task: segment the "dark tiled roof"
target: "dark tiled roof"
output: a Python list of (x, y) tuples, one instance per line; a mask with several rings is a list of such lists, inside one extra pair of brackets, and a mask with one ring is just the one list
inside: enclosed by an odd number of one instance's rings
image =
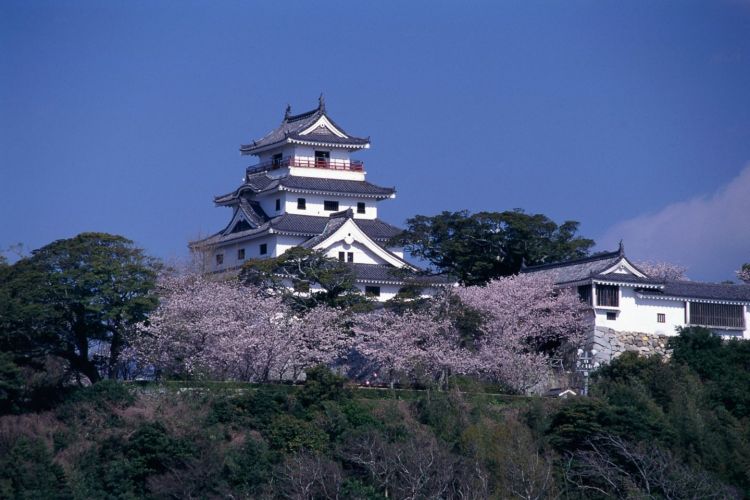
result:
[(305, 241), (301, 246), (308, 248), (312, 248), (325, 240), (337, 231), (347, 220), (347, 218), (336, 217), (338, 218), (330, 218), (324, 228), (322, 233), (310, 239)]
[[(240, 151), (244, 154), (252, 154), (264, 148), (285, 142), (290, 139), (294, 140), (355, 147), (363, 147), (369, 144), (369, 139), (350, 136), (327, 115), (322, 100), (317, 109), (297, 115), (291, 115), (288, 108), (281, 125), (267, 134), (262, 138), (240, 147)], [(341, 138), (326, 129), (322, 130), (316, 129), (305, 135), (299, 134), (315, 123), (320, 117), (324, 115), (333, 126), (348, 137)]]
[(366, 264), (348, 264), (353, 268), (358, 281), (365, 282), (376, 282), (398, 284), (402, 284), (408, 282), (425, 285), (444, 285), (452, 282), (444, 276), (440, 275), (426, 276), (415, 273), (405, 269), (386, 265)]
[(395, 188), (377, 186), (366, 181), (345, 180), (296, 176), (286, 176), (280, 180), (280, 185), (288, 190), (296, 190), (327, 193), (364, 195), (368, 196), (383, 197), (388, 197), (395, 193)]
[[(659, 295), (674, 297), (724, 301), (750, 302), (750, 285), (728, 284), (705, 283), (686, 281), (666, 281), (663, 291)], [(650, 294), (659, 292), (647, 291)]]
[(395, 193), (395, 188), (383, 187), (364, 181), (318, 178), (288, 175), (280, 178), (269, 177), (264, 171), (247, 177), (246, 182), (235, 191), (214, 198), (215, 203), (220, 205), (233, 204), (241, 193), (248, 190), (255, 194), (277, 189), (298, 192), (343, 195), (361, 196), (379, 199), (388, 198)]
[(257, 227), (263, 224), (269, 220), (269, 218), (257, 201), (249, 200), (245, 198), (240, 198), (240, 208), (248, 221), (248, 222)]
[[(325, 231), (329, 223), (338, 224), (337, 228), (346, 221), (346, 218), (335, 218), (310, 216), (293, 214), (285, 214), (271, 221), (273, 229), (279, 232), (284, 232), (315, 236), (320, 235)], [(378, 219), (355, 219), (356, 223), (368, 237), (377, 241), (384, 242), (389, 240), (402, 231), (398, 228)], [(329, 226), (332, 229), (334, 225)]]
[(540, 274), (545, 277), (548, 277), (558, 284), (567, 283), (584, 280), (600, 273), (616, 264), (625, 255), (619, 250), (619, 251), (603, 253), (589, 257), (563, 262), (524, 267), (521, 272)]

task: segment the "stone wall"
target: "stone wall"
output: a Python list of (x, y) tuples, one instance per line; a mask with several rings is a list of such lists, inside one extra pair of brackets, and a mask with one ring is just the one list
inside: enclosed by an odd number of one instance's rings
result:
[(595, 328), (592, 341), (590, 343), (594, 349), (598, 350), (596, 358), (602, 362), (606, 362), (617, 357), (624, 352), (631, 351), (637, 352), (641, 355), (648, 356), (654, 354), (658, 354), (664, 357), (668, 357), (672, 353), (667, 347), (669, 336), (665, 335), (658, 335), (636, 332), (617, 331), (613, 329), (599, 326)]

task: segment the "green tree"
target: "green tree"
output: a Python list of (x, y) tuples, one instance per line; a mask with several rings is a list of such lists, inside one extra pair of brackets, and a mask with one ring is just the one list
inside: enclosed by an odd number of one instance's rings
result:
[(15, 361), (34, 366), (50, 355), (64, 359), (74, 373), (86, 375), (93, 383), (104, 377), (116, 377), (121, 354), (136, 323), (143, 322), (158, 303), (153, 292), (157, 263), (124, 237), (102, 233), (83, 233), (75, 237), (56, 241), (35, 251), (28, 257), (1, 268), (0, 301), (0, 349), (14, 353)]
[(403, 246), (413, 255), (429, 262), (436, 270), (454, 275), (465, 285), (483, 284), (493, 278), (515, 274), (520, 270), (523, 261), (530, 265), (586, 257), (595, 241), (576, 235), (580, 223), (568, 220), (560, 226), (543, 214), (528, 214), (520, 209), (510, 211), (470, 213), (466, 211), (454, 212), (444, 212), (435, 216), (418, 215), (407, 220), (407, 229), (393, 240), (393, 244)]
[[(297, 309), (302, 310), (321, 305), (328, 305), (334, 307), (349, 307), (368, 302), (355, 285), (355, 276), (352, 267), (335, 259), (329, 258), (322, 252), (294, 246), (278, 257), (269, 259), (252, 259), (245, 263), (240, 273), (241, 282), (263, 287), (284, 295), (288, 302)], [(320, 291), (311, 291), (316, 285), (320, 287)]]

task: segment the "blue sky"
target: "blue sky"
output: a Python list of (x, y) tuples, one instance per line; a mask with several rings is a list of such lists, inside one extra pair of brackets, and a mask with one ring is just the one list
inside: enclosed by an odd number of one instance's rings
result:
[(621, 237), (633, 259), (671, 260), (686, 266), (693, 279), (724, 280), (750, 256), (750, 3), (741, 1), (691, 2), (263, 2), (205, 1), (51, 2), (6, 0), (0, 4), (0, 247), (20, 241), (30, 248), (89, 230), (124, 234), (160, 258), (185, 255), (187, 240), (219, 230), (229, 219), (229, 209), (213, 208), (212, 196), (234, 190), (253, 158), (241, 157), (237, 147), (278, 125), (288, 102), (296, 113), (315, 107), (322, 90), (331, 116), (351, 134), (372, 137), (372, 149), (357, 156), (365, 161), (370, 181), (398, 188), (398, 198), (381, 204), (381, 218), (400, 225), (414, 214), (434, 214), (444, 210), (504, 210), (518, 207), (562, 221), (580, 220), (582, 234), (611, 249)]

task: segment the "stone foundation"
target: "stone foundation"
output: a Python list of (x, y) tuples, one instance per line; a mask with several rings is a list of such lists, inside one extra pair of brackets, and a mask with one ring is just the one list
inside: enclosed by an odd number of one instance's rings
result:
[(613, 329), (604, 327), (596, 327), (593, 338), (591, 342), (592, 348), (598, 351), (596, 357), (600, 362), (606, 362), (619, 356), (624, 352), (631, 351), (637, 352), (641, 355), (646, 356), (658, 354), (664, 357), (670, 357), (671, 351), (667, 348), (669, 336), (665, 335), (657, 335), (640, 332), (635, 332), (617, 331)]

